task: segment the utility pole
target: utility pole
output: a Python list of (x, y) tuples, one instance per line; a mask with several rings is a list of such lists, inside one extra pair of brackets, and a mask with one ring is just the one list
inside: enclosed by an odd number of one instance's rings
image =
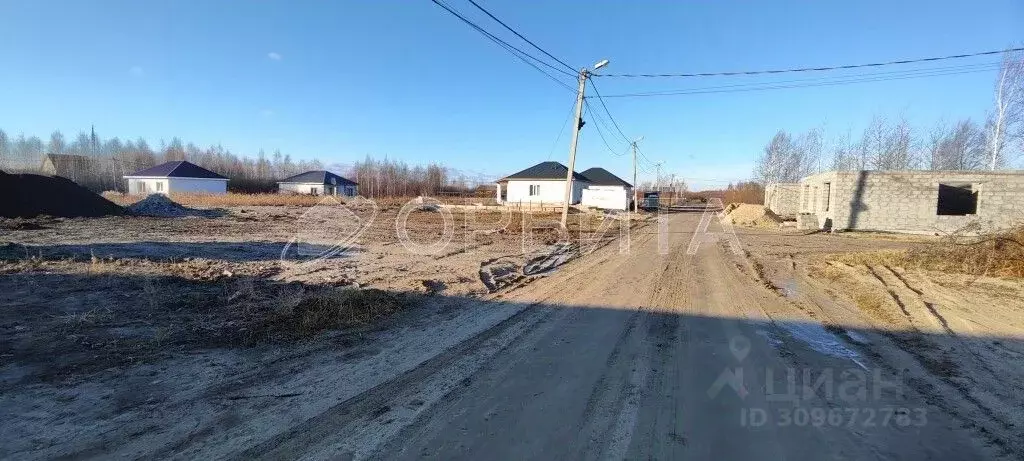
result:
[(586, 68), (580, 69), (578, 80), (578, 91), (575, 114), (575, 121), (572, 139), (570, 149), (570, 155), (567, 174), (563, 207), (561, 218), (561, 227), (567, 230), (568, 211), (572, 196), (574, 166), (580, 129), (585, 123), (582, 119), (582, 114), (586, 79), (589, 77), (589, 72)]
[[(582, 114), (585, 88), (585, 84), (590, 75), (590, 71), (586, 68), (582, 68), (579, 73), (578, 91), (577, 98), (575, 116), (575, 122), (570, 150), (570, 156), (566, 180), (564, 199), (561, 221), (561, 228), (567, 229), (568, 211), (572, 195), (574, 167), (580, 128), (586, 123), (582, 120)], [(599, 62), (594, 66), (594, 71), (607, 65), (610, 62), (606, 59)]]
[(638, 194), (637, 171), (637, 143), (643, 139), (643, 137), (640, 137), (631, 142), (633, 158), (633, 212), (637, 212), (638, 208)]
[(634, 140), (631, 144), (632, 148), (633, 160), (633, 213), (637, 212), (637, 186), (637, 150), (636, 141)]

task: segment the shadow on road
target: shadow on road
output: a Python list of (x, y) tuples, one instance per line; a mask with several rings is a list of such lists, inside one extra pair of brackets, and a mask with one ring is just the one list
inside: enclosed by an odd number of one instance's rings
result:
[[(963, 383), (972, 381), (937, 343), (940, 335), (700, 315), (701, 305), (682, 305), (673, 310), (512, 302), (398, 292), (385, 294), (406, 307), (400, 314), (371, 316), (377, 305), (356, 302), (327, 309), (333, 298), (316, 298), (316, 304), (302, 304), (306, 293), (320, 293), (320, 287), (258, 279), (198, 280), (140, 275), (25, 273), (0, 278), (3, 334), (0, 344), (0, 384), (7, 399), (0, 458), (128, 454), (169, 458), (189, 453), (288, 458), (313, 453), (347, 456), (372, 454), (385, 459), (429, 457), (446, 459), (607, 458), (821, 459), (826, 458), (983, 459), (979, 446), (1008, 457), (1024, 448), (1011, 421), (987, 409)], [(356, 309), (374, 324), (354, 322), (340, 331), (314, 331), (303, 339), (271, 335), (249, 346), (223, 341), (270, 318), (284, 326), (320, 321), (345, 309)], [(201, 357), (215, 350), (231, 350), (237, 363), (215, 374), (198, 373), (186, 382), (172, 380), (173, 370), (155, 371), (150, 365), (181, 357)], [(998, 353), (1024, 354), (1024, 342), (1014, 337), (981, 337), (970, 339)], [(286, 398), (249, 400), (233, 397), (262, 389), (269, 382)], [(280, 351), (317, 344), (312, 355), (281, 361)], [(275, 244), (267, 244), (239, 258), (272, 257)], [(892, 362), (882, 344), (894, 345), (907, 355), (905, 362)], [(94, 386), (109, 387), (113, 401), (86, 397)], [(168, 244), (171, 249), (197, 248), (231, 254), (232, 248)], [(1004, 398), (999, 389), (985, 389), (990, 399)], [(57, 410), (67, 416), (46, 424)], [(193, 408), (208, 408), (209, 414), (195, 414)], [(417, 306), (445, 306), (429, 312)], [(113, 243), (107, 251), (125, 250)]]

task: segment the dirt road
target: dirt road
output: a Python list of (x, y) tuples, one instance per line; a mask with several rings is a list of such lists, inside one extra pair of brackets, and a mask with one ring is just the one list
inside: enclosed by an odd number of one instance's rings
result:
[(881, 340), (877, 332), (827, 329), (789, 306), (785, 298), (758, 282), (750, 261), (720, 242), (705, 242), (694, 256), (685, 253), (700, 214), (670, 214), (665, 240), (659, 241), (656, 225), (634, 231), (628, 255), (612, 244), (538, 281), (488, 301), (472, 300), (482, 309), (518, 304), (518, 313), (397, 377), (338, 404), (241, 454), (238, 458), (387, 459), (681, 459), (987, 459), (1007, 455), (948, 415), (908, 382), (907, 370), (887, 364), (862, 346)]

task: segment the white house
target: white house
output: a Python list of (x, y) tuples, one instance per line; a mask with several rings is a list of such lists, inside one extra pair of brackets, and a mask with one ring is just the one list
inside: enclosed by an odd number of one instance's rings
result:
[(582, 192), (581, 205), (598, 208), (616, 210), (627, 210), (633, 199), (633, 186), (607, 170), (599, 167), (593, 167), (581, 173), (591, 183)]
[(323, 170), (316, 170), (303, 173), (278, 181), (279, 193), (289, 194), (333, 195), (354, 196), (358, 194), (358, 183), (345, 178), (339, 175)]
[[(498, 180), (496, 195), (497, 201), (502, 204), (513, 205), (559, 205), (564, 203), (566, 181), (568, 169), (565, 165), (554, 161), (546, 161)], [(591, 183), (582, 175), (573, 171), (572, 189), (570, 203), (575, 204), (581, 202), (583, 190)]]
[(186, 161), (171, 161), (124, 176), (127, 182), (128, 194), (175, 193), (226, 194), (228, 178)]

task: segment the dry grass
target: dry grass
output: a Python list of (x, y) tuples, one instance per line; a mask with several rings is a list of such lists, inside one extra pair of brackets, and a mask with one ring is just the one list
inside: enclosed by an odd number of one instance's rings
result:
[(829, 260), (850, 265), (862, 265), (869, 266), (880, 265), (901, 267), (905, 267), (911, 262), (908, 258), (908, 250), (879, 250), (877, 251), (831, 255), (828, 258)]
[(394, 296), (381, 290), (369, 289), (324, 287), (302, 293), (260, 320), (254, 328), (252, 340), (259, 341), (260, 337), (273, 338), (283, 336), (292, 339), (307, 338), (328, 330), (369, 324), (378, 319), (400, 310), (402, 305)]
[(1024, 278), (1024, 225), (1015, 229), (1000, 233), (990, 234), (968, 239), (959, 238), (954, 236), (937, 243), (918, 247), (909, 251), (907, 257), (911, 264), (926, 269), (949, 272), (1000, 277)]
[(881, 265), (923, 269), (944, 272), (997, 277), (1024, 278), (1024, 226), (1007, 231), (968, 238), (954, 235), (932, 243), (919, 245), (907, 250), (886, 250), (862, 253), (843, 254), (829, 256), (830, 260), (853, 265)]
[[(195, 194), (173, 193), (169, 195), (175, 202), (188, 207), (210, 207), (267, 206), (303, 206), (308, 207), (320, 204), (326, 197), (300, 194), (259, 193), (255, 194), (238, 193), (216, 194)], [(100, 194), (105, 198), (121, 206), (127, 206), (143, 199), (146, 195), (130, 195), (114, 191), (107, 191)], [(494, 199), (485, 199), (474, 197), (442, 197), (434, 198), (439, 202), (447, 204), (460, 204), (464, 205), (477, 204), (494, 205)], [(400, 207), (417, 197), (382, 197), (371, 199), (383, 210)], [(334, 197), (343, 202), (351, 198), (345, 197)]]
[[(224, 207), (247, 206), (313, 206), (321, 202), (324, 197), (318, 196), (291, 194), (245, 194), (239, 193), (217, 194), (188, 194), (174, 193), (169, 195), (175, 202), (188, 207)], [(101, 195), (114, 203), (123, 206), (127, 206), (143, 199), (146, 195), (130, 195), (108, 191)]]

